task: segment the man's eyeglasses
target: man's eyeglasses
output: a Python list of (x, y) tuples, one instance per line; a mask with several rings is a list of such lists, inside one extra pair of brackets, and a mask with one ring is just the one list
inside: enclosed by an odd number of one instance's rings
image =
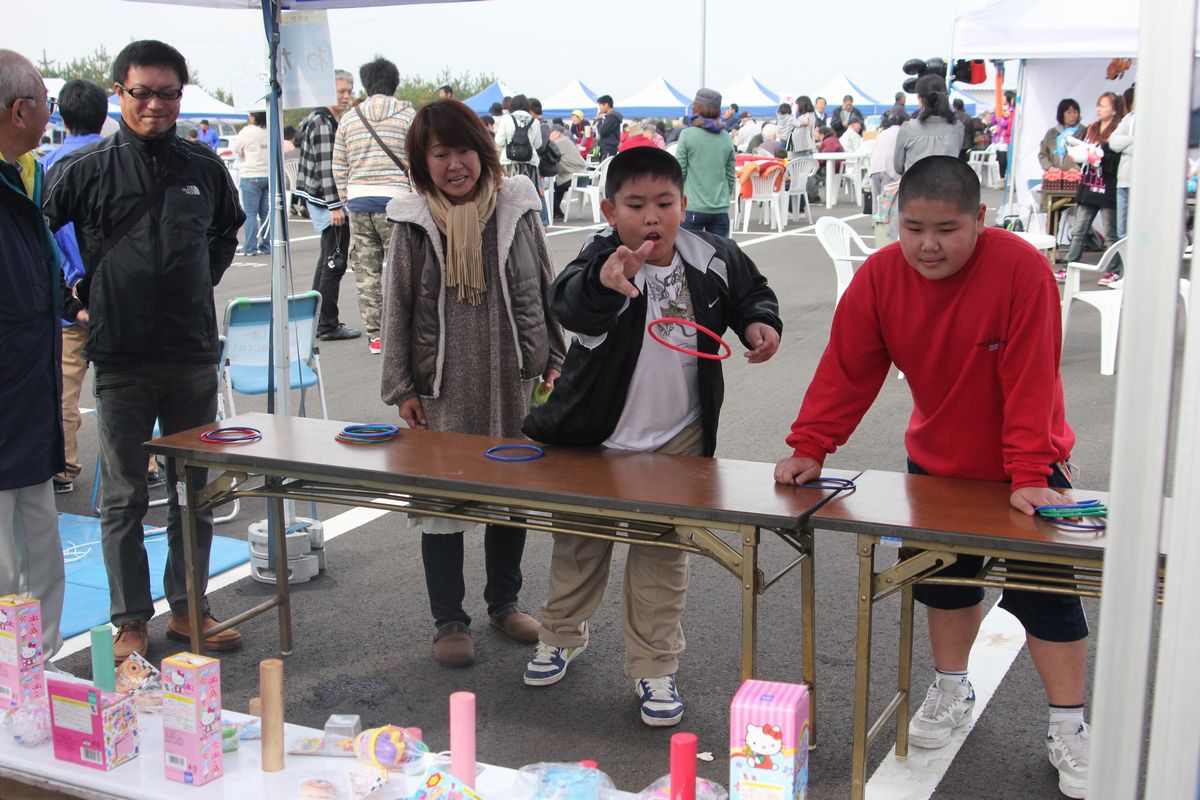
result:
[[(54, 98), (48, 98), (45, 102), (49, 113), (53, 114), (57, 106), (57, 100)], [(24, 96), (20, 99), (28, 100), (36, 103), (38, 98), (31, 96)]]
[(118, 83), (117, 87), (123, 92), (128, 94), (135, 99), (141, 101), (145, 101), (155, 97), (165, 101), (177, 101), (182, 97), (183, 91), (183, 87), (172, 89), (155, 90), (144, 87), (138, 87), (130, 88)]

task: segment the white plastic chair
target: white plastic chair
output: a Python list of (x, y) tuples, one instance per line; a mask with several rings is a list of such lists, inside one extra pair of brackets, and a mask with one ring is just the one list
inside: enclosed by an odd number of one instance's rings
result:
[(291, 210), (293, 203), (293, 195), (296, 189), (298, 178), (299, 159), (293, 159), (291, 160), (285, 160), (284, 164), (286, 199), (285, 208)]
[(579, 178), (586, 176), (578, 173), (572, 176), (572, 184), (565, 197), (564, 214), (564, 221), (569, 220), (572, 202), (579, 202), (582, 214), (582, 205), (585, 200), (591, 204), (593, 218), (593, 222), (597, 224), (603, 221), (600, 205), (608, 166), (612, 159), (611, 155), (602, 161), (595, 171), (587, 175), (589, 181), (588, 185), (579, 186)]
[[(1120, 314), (1124, 291), (1122, 286), (1112, 286), (1096, 290), (1080, 291), (1080, 282), (1082, 273), (1108, 273), (1111, 262), (1119, 252), (1126, 262), (1124, 250), (1127, 239), (1121, 239), (1109, 247), (1096, 265), (1077, 262), (1068, 262), (1062, 297), (1062, 332), (1064, 353), (1071, 303), (1078, 301), (1091, 305), (1101, 313), (1101, 375), (1112, 376), (1115, 372), (1115, 361), (1120, 329)], [(1179, 281), (1179, 294), (1183, 304), (1185, 316), (1190, 312), (1190, 280), (1182, 277)]]
[[(867, 247), (861, 237), (845, 221), (830, 216), (826, 216), (816, 221), (815, 230), (818, 241), (833, 261), (837, 283), (835, 308), (853, 277), (856, 266), (865, 261), (868, 256), (875, 252), (874, 248)], [(854, 253), (855, 247), (862, 255)]]
[(752, 189), (752, 196), (744, 199), (741, 211), (742, 219), (742, 232), (747, 234), (754, 204), (757, 203), (763, 207), (763, 224), (769, 224), (769, 216), (773, 217), (777, 231), (782, 234), (784, 230), (783, 196), (784, 192), (781, 184), (780, 189), (774, 189), (778, 173), (773, 171), (764, 176), (756, 172), (751, 174), (750, 178)]
[(759, 147), (753, 151), (753, 155), (771, 158), (775, 158), (776, 157), (775, 153), (764, 148)]
[(1001, 184), (997, 145), (992, 143), (985, 151), (971, 151), (968, 156), (968, 164), (976, 173), (982, 186), (986, 188), (995, 188)]
[[(226, 306), (222, 332), (226, 342), (221, 368), (230, 414), (237, 415), (234, 394), (258, 395), (267, 393), (269, 386), (268, 361), (270, 341), (271, 298), (267, 297), (243, 298), (232, 299)], [(329, 419), (316, 339), (316, 321), (321, 301), (320, 292), (310, 291), (288, 297), (288, 331), (290, 389), (300, 389), (302, 403), (306, 388), (316, 385), (320, 398), (322, 418)]]
[[(788, 212), (794, 215), (797, 220), (802, 216), (812, 221), (811, 206), (807, 191), (807, 185), (810, 177), (820, 169), (821, 165), (815, 159), (802, 157), (790, 160), (787, 164), (787, 174), (788, 186), (786, 194), (790, 202), (790, 208), (795, 210)], [(802, 197), (804, 210), (800, 210)]]
[(856, 205), (861, 206), (863, 202), (862, 193), (865, 166), (868, 162), (868, 158), (856, 157), (843, 160), (841, 172), (835, 174), (836, 184), (834, 197), (835, 201), (840, 195), (843, 188), (849, 188), (852, 197)]
[(665, 147), (666, 151), (670, 154), (674, 156), (679, 148), (679, 144), (678, 139)]

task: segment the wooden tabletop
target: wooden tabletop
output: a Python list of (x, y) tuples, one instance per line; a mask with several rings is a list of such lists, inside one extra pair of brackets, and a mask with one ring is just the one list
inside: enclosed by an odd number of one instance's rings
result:
[[(774, 483), (772, 463), (620, 451), (597, 448), (545, 447), (545, 457), (528, 462), (499, 462), (484, 456), (488, 447), (521, 441), (405, 428), (390, 443), (354, 446), (334, 440), (347, 422), (249, 413), (151, 441), (146, 445), (151, 452), (210, 465), (272, 475), (317, 474), (333, 482), (374, 481), (434, 490), (495, 493), (505, 498), (558, 502), (636, 513), (669, 514), (718, 522), (795, 529), (833, 495), (833, 491), (783, 486)], [(262, 431), (262, 440), (247, 444), (209, 444), (198, 439), (202, 430), (236, 426), (252, 427)], [(825, 475), (853, 479), (857, 472), (827, 469)]]
[[(1008, 483), (953, 479), (873, 470), (868, 470), (855, 479), (856, 491), (842, 495), (813, 514), (810, 522), (817, 528), (913, 539), (917, 541), (1093, 559), (1103, 558), (1104, 533), (1062, 531), (1039, 518), (1028, 516), (1011, 507), (1009, 502), (1010, 488)], [(1079, 500), (1098, 499), (1107, 504), (1108, 493), (1073, 489), (1064, 492)]]

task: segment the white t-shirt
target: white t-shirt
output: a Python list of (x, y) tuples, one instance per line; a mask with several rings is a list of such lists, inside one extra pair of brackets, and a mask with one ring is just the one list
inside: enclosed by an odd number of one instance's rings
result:
[(235, 137), (232, 148), (242, 161), (239, 170), (239, 178), (263, 178), (269, 176), (269, 138), (266, 128), (247, 124)]
[[(686, 279), (686, 269), (677, 252), (670, 265), (661, 267), (645, 264), (633, 282), (646, 297), (647, 304), (642, 347), (628, 390), (623, 411), (612, 434), (603, 444), (608, 448), (638, 451), (655, 451), (700, 417), (697, 357), (672, 350), (652, 339), (645, 327), (652, 321), (664, 317), (674, 317), (695, 321), (695, 315)], [(698, 334), (695, 329), (669, 323), (656, 326), (656, 332), (660, 338), (690, 350), (696, 350)]]

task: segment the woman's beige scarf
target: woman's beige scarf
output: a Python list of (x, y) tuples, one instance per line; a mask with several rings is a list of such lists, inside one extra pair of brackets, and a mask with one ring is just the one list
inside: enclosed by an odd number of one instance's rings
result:
[(486, 289), (482, 253), (482, 236), (484, 227), (494, 213), (497, 196), (497, 186), (489, 178), (478, 181), (475, 197), (469, 202), (455, 205), (438, 189), (426, 198), (432, 217), (439, 230), (446, 238), (447, 286), (457, 289), (459, 301), (478, 306)]

